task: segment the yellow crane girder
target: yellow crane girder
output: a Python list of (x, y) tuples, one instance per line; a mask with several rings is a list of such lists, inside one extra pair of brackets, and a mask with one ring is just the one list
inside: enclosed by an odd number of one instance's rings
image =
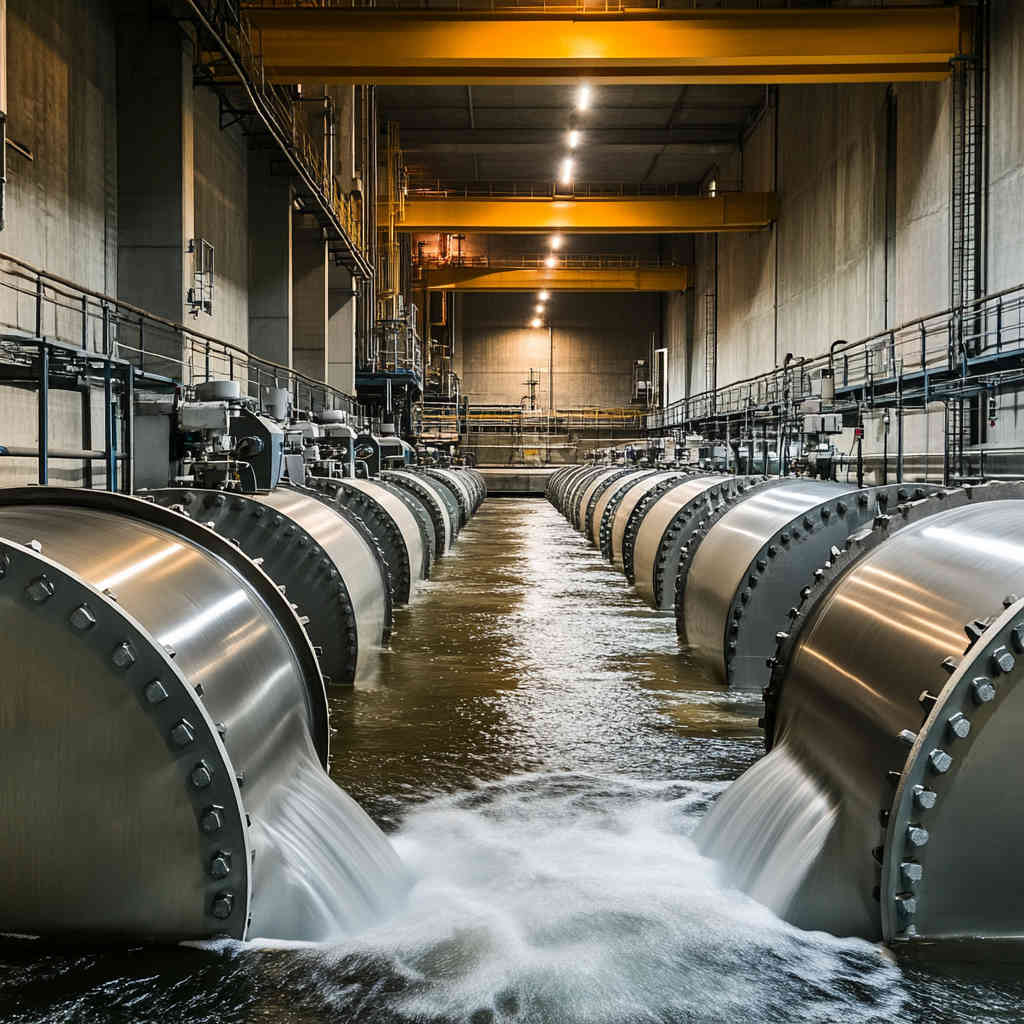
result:
[(496, 292), (505, 291), (530, 292), (538, 290), (588, 292), (666, 292), (685, 291), (688, 286), (688, 267), (621, 268), (516, 268), (502, 269), (457, 267), (428, 269), (424, 274), (424, 283), (428, 291), (481, 292)]
[(674, 234), (756, 230), (769, 225), (775, 216), (776, 199), (773, 193), (726, 193), (716, 196), (642, 196), (625, 198), (523, 199), (408, 199), (398, 229), (403, 232), (529, 234), (556, 231), (572, 234)]
[(917, 81), (939, 80), (948, 76), (951, 58), (970, 52), (971, 15), (960, 6), (745, 10), (628, 10), (610, 13), (572, 12), (553, 13), (343, 9), (298, 5), (248, 8), (247, 15), (257, 29), (265, 64), (274, 81), (397, 84), (565, 84), (581, 80), (627, 84), (766, 84)]

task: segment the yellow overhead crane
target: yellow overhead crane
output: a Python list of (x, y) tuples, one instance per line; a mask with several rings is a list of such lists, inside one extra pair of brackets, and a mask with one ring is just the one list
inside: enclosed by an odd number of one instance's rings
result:
[(722, 193), (715, 196), (643, 196), (620, 198), (601, 198), (407, 199), (398, 231), (406, 232), (529, 234), (557, 231), (569, 234), (674, 234), (757, 230), (770, 224), (775, 216), (775, 197), (773, 193)]
[(422, 286), (428, 291), (481, 292), (513, 291), (531, 292), (536, 290), (586, 292), (673, 292), (687, 290), (689, 276), (687, 266), (670, 267), (550, 268), (521, 268), (505, 269), (462, 267), (432, 268), (424, 271)]
[(745, 10), (696, 10), (628, 9), (618, 12), (508, 12), (341, 9), (279, 2), (274, 7), (249, 6), (245, 13), (259, 31), (263, 59), (273, 81), (421, 85), (446, 84), (570, 84), (583, 79), (599, 84), (767, 84), (929, 81), (947, 78), (952, 58), (970, 52), (971, 12), (959, 6)]

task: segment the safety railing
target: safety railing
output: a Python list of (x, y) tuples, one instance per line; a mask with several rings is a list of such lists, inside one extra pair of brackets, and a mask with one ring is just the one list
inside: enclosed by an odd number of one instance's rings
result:
[(0, 329), (5, 333), (56, 340), (79, 347), (84, 353), (126, 361), (140, 370), (190, 387), (211, 379), (234, 379), (243, 384), (254, 398), (270, 387), (287, 388), (297, 408), (340, 409), (357, 415), (362, 412), (352, 396), (282, 365), (254, 355), (240, 347), (47, 272), (11, 255), (0, 254)]
[(648, 429), (657, 430), (677, 427), (719, 416), (731, 416), (809, 397), (819, 391), (818, 385), (823, 369), (832, 371), (837, 396), (856, 393), (860, 400), (871, 400), (877, 391), (892, 392), (895, 386), (901, 401), (928, 402), (955, 398), (969, 388), (1021, 375), (1019, 368), (997, 369), (992, 366), (998, 358), (1024, 352), (1024, 284), (968, 302), (960, 308), (943, 310), (859, 340), (834, 342), (830, 350), (810, 358), (790, 359), (787, 365), (674, 402), (646, 417)]
[(604, 431), (619, 433), (626, 431), (639, 432), (643, 430), (646, 410), (635, 408), (581, 406), (555, 410), (551, 412), (506, 405), (470, 405), (465, 416), (465, 429), (469, 432), (562, 433), (573, 431), (599, 432)]
[[(204, 26), (222, 48), (224, 56), (237, 76), (249, 102), (296, 171), (358, 263), (360, 276), (369, 276), (370, 268), (366, 260), (362, 224), (362, 200), (340, 191), (326, 156), (323, 139), (318, 139), (310, 132), (300, 105), (289, 95), (288, 87), (275, 85), (268, 80), (262, 57), (258, 34), (243, 15), (238, 0), (187, 0)], [(211, 86), (223, 88), (223, 83), (213, 76), (208, 80)]]
[[(512, 198), (527, 199), (608, 198), (642, 196), (653, 197), (697, 196), (701, 194), (699, 189), (690, 184), (647, 185), (625, 182), (576, 183), (572, 185), (562, 185), (553, 181), (442, 182), (410, 176), (408, 197), (412, 199), (479, 199)], [(738, 182), (735, 188), (728, 188), (720, 182), (716, 192), (739, 191)]]
[[(562, 13), (625, 14), (635, 11), (665, 10), (664, 0), (243, 0), (243, 6), (264, 9), (287, 8), (363, 9), (399, 9), (412, 11), (433, 10), (450, 10), (467, 12), (490, 11)], [(926, 6), (935, 0), (873, 0), (873, 7), (902, 6)], [(707, 8), (707, 0), (689, 0), (673, 3), (671, 10)], [(801, 4), (805, 7), (833, 7), (833, 0), (818, 0)], [(751, 0), (748, 6), (756, 8), (763, 5), (757, 0)]]

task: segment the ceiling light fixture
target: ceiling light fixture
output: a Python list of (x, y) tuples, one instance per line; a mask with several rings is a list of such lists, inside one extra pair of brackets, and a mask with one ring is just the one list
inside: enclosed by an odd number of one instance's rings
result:
[(563, 243), (563, 237), (559, 234), (555, 234), (550, 238), (549, 243), (551, 249), (556, 250), (560, 249)]
[(546, 302), (549, 298), (549, 291), (544, 290), (539, 293), (538, 298), (541, 302)]
[(580, 142), (581, 134), (579, 130), (575, 129), (571, 129), (568, 133), (568, 146), (570, 150), (576, 149)]
[(553, 255), (549, 255), (544, 262), (545, 266), (550, 269), (557, 267), (557, 258)]
[(560, 183), (564, 185), (568, 185), (572, 183), (573, 177), (573, 168), (574, 162), (571, 157), (566, 157), (561, 161), (560, 176)]
[(541, 322), (540, 318), (534, 318), (531, 322), (531, 327), (536, 329), (541, 327)]
[(583, 84), (578, 88), (576, 100), (577, 109), (584, 111), (588, 110), (590, 106), (592, 97), (592, 92), (589, 84)]
[(535, 312), (538, 314), (542, 314), (545, 308), (543, 304), (538, 303), (535, 308)]

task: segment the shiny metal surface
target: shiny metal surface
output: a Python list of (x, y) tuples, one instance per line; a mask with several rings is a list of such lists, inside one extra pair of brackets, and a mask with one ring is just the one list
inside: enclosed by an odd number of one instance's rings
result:
[(322, 652), (319, 657), (325, 677), (333, 683), (350, 684), (364, 671), (371, 651), (383, 645), (390, 624), (388, 620), (387, 581), (376, 556), (360, 532), (341, 512), (308, 495), (283, 487), (268, 494), (226, 495), (222, 492), (170, 488), (151, 493), (161, 506), (181, 506), (189, 515), (234, 541), (249, 557), (262, 559), (263, 568), (277, 584), (284, 585), (289, 599), (297, 604), (299, 613), (309, 618), (308, 631), (313, 644)]
[(410, 490), (419, 497), (429, 513), (434, 533), (435, 552), (440, 557), (450, 548), (452, 540), (452, 530), (448, 507), (443, 499), (435, 482), (427, 477), (400, 471), (385, 471), (381, 477), (387, 481)]
[(322, 478), (312, 478), (311, 485), (361, 516), (377, 537), (391, 571), (394, 599), (398, 603), (407, 603), (415, 592), (418, 581), (423, 578), (427, 569), (426, 552), (422, 541), (419, 523), (403, 501), (386, 488), (371, 480)]
[(569, 490), (578, 479), (592, 471), (594, 467), (590, 463), (573, 467), (569, 473), (558, 482), (554, 495), (554, 505), (564, 516)]
[(572, 522), (577, 530), (586, 533), (587, 527), (584, 520), (586, 511), (591, 498), (602, 484), (620, 474), (622, 467), (606, 467), (604, 471), (595, 475), (579, 493), (572, 511)]
[[(639, 593), (648, 604), (661, 610), (670, 610), (674, 607), (675, 593), (675, 572), (671, 571), (671, 578), (667, 585), (659, 586), (656, 577), (659, 569), (664, 569), (664, 561), (659, 561), (666, 532), (675, 518), (685, 509), (693, 515), (700, 516), (699, 507), (704, 506), (709, 511), (721, 488), (728, 485), (731, 478), (722, 474), (684, 479), (661, 495), (644, 518), (637, 532), (633, 553), (634, 583)], [(685, 542), (684, 530), (685, 524), (680, 524), (680, 532), (674, 540), (680, 545)], [(678, 568), (678, 551), (674, 566)]]
[(459, 507), (459, 524), (460, 528), (466, 524), (473, 513), (473, 498), (468, 485), (465, 481), (460, 479), (451, 471), (446, 469), (430, 467), (424, 467), (417, 471), (446, 485), (454, 495)]
[(427, 470), (418, 468), (392, 471), (398, 473), (404, 473), (422, 481), (433, 488), (443, 503), (448, 515), (449, 535), (452, 544), (456, 541), (462, 525), (461, 494), (457, 493), (454, 485), (440, 477), (431, 475)]
[(388, 491), (402, 502), (412, 515), (418, 526), (421, 544), (423, 549), (423, 578), (429, 578), (432, 565), (436, 556), (436, 537), (430, 513), (423, 499), (408, 489), (381, 477), (375, 477), (371, 482)]
[[(1021, 699), (972, 702), (970, 740), (956, 737), (943, 718), (931, 735), (943, 747), (908, 748), (900, 733), (915, 737), (922, 728), (931, 705), (920, 700), (925, 690), (939, 698), (951, 680), (946, 658), (955, 665), (970, 651), (960, 672), (967, 687), (975, 679), (994, 680), (997, 694), (1012, 691), (1018, 669), (1013, 640), (997, 655), (983, 637), (973, 649), (966, 626), (986, 630), (985, 619), (1002, 614), (1006, 596), (1024, 592), (1024, 517), (1020, 500), (978, 501), (944, 511), (942, 502), (929, 499), (939, 511), (907, 525), (854, 561), (812, 608), (780, 670), (774, 702), (772, 744), (785, 747), (820, 783), (833, 805), (836, 820), (786, 916), (800, 926), (874, 938), (882, 936), (879, 904), (871, 894), (879, 879), (879, 865), (868, 852), (886, 841), (886, 862), (907, 858), (906, 831), (895, 837), (880, 824), (880, 813), (893, 814), (894, 787), (889, 772), (923, 771), (928, 787), (938, 794), (934, 807), (912, 811), (933, 838), (912, 854), (925, 870), (918, 933), (939, 938), (978, 935), (1001, 939), (1022, 934), (1022, 912), (1012, 894), (1020, 887), (1016, 863), (1024, 833), (1020, 816), (1007, 808), (1007, 798), (1024, 784), (1024, 764), (1018, 752), (1024, 710)], [(932, 750), (945, 748), (959, 772), (928, 769)]]
[[(825, 561), (831, 544), (841, 544), (849, 534), (866, 520), (855, 511), (873, 507), (874, 499), (851, 485), (822, 481), (795, 479), (753, 494), (729, 508), (707, 533), (693, 555), (681, 614), (685, 622), (686, 638), (719, 679), (741, 687), (759, 689), (768, 682), (765, 661), (774, 649), (774, 634), (785, 627), (785, 611), (797, 603), (799, 590)], [(742, 634), (744, 650), (733, 649), (727, 665), (727, 643), (737, 644)], [(737, 607), (741, 613), (735, 631), (727, 637)], [(771, 553), (761, 553), (782, 532)], [(761, 557), (765, 568), (760, 571), (755, 563)], [(849, 493), (847, 501), (837, 500)]]
[(652, 476), (659, 471), (651, 470), (641, 470), (632, 472), (617, 482), (601, 497), (595, 510), (593, 526), (595, 537), (595, 543), (606, 560), (611, 560), (611, 552), (612, 530), (616, 513), (622, 500), (634, 484)]
[[(179, 515), (134, 499), (54, 488), (0, 492), (0, 538), (44, 550), (39, 556), (6, 546), (4, 579), (13, 583), (28, 561), (49, 565), (26, 586), (0, 588), (0, 611), (16, 671), (0, 691), (0, 719), (6, 764), (1, 801), (8, 826), (2, 850), (5, 883), (0, 899), (0, 929), (32, 933), (105, 934), (169, 939), (201, 937), (223, 932), (242, 937), (259, 897), (249, 901), (248, 846), (263, 847), (265, 863), (258, 869), (265, 909), (272, 915), (280, 863), (265, 833), (291, 774), (318, 766), (308, 656), (265, 601), (277, 588), (230, 544)], [(244, 781), (244, 809), (253, 827), (238, 830), (226, 877), (213, 879), (205, 868), (242, 810), (234, 774)], [(221, 826), (208, 835), (201, 826), (203, 803), (222, 801)], [(31, 588), (48, 572), (54, 591), (36, 601)], [(218, 895), (231, 894), (222, 917), (211, 913)], [(146, 687), (156, 680), (162, 689), (156, 699)], [(210, 777), (194, 784), (198, 764)]]
[(677, 471), (664, 471), (642, 479), (632, 486), (621, 499), (612, 524), (610, 551), (612, 564), (618, 568), (623, 569), (623, 544), (626, 528), (631, 515), (641, 501), (653, 490), (665, 482), (683, 475)]
[(590, 464), (584, 467), (567, 481), (562, 491), (559, 508), (563, 515), (571, 522), (571, 511), (579, 492), (593, 477), (602, 472), (605, 467)]

